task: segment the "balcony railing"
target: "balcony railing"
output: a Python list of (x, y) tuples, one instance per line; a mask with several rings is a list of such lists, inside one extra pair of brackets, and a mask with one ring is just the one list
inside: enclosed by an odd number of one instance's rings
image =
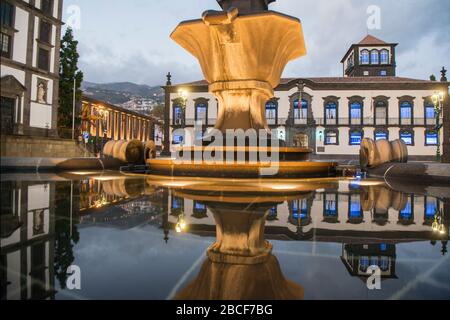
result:
[[(411, 119), (389, 118), (366, 118), (362, 119), (344, 118), (293, 118), (279, 118), (277, 119), (271, 118), (266, 120), (269, 126), (277, 126), (275, 125), (283, 126), (287, 125), (289, 126), (306, 125), (329, 126), (431, 126), (436, 126), (436, 119), (432, 118), (417, 118)], [(196, 121), (201, 121), (202, 126), (212, 127), (216, 125), (217, 119), (213, 118), (209, 118), (208, 120), (180, 119), (177, 121), (172, 120), (170, 125), (178, 127), (193, 127), (196, 123)], [(443, 122), (441, 117), (441, 123)]]

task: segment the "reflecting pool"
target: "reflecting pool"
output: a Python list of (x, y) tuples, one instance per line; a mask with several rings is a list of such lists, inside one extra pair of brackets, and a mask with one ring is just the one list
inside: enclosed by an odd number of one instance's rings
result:
[[(62, 174), (2, 174), (1, 189), (1, 240), (0, 275), (1, 299), (248, 299), (450, 299), (450, 259), (447, 253), (450, 215), (450, 187), (421, 188), (372, 180), (330, 179), (265, 181), (261, 180), (186, 179), (123, 175), (117, 173), (75, 172)], [(74, 274), (67, 271), (70, 266), (79, 266), (81, 289), (69, 289)], [(379, 271), (381, 289), (369, 290), (371, 270)]]

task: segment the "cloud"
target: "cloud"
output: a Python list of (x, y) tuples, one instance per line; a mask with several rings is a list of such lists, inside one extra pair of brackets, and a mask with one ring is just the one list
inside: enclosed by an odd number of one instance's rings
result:
[[(426, 79), (433, 73), (437, 75), (441, 67), (449, 62), (450, 44), (447, 39), (450, 32), (450, 1), (446, 0), (301, 0), (278, 0), (270, 8), (302, 19), (308, 55), (289, 64), (284, 72), (284, 76), (294, 77), (315, 76), (342, 76), (342, 67), (340, 61), (350, 45), (362, 39), (367, 33), (367, 6), (375, 5), (380, 6), (382, 29), (369, 31), (375, 36), (389, 42), (399, 43), (397, 50), (398, 75)], [(82, 29), (75, 34), (80, 43), (81, 65), (88, 81), (104, 82), (129, 81), (155, 85), (162, 84), (165, 80), (165, 74), (169, 71), (174, 75), (173, 82), (194, 81), (203, 78), (197, 61), (168, 37), (179, 21), (200, 17), (204, 10), (218, 8), (215, 0), (177, 0), (165, 1), (131, 0), (126, 2), (114, 1), (115, 5), (110, 5), (111, 0), (66, 0), (64, 5), (78, 4), (82, 10)]]

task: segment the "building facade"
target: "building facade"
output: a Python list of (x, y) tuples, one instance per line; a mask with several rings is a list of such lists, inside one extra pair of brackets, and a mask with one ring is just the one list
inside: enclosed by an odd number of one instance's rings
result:
[(58, 104), (59, 76), (59, 56), (63, 1), (59, 0), (1, 0), (1, 32), (0, 36), (1, 52), (1, 133), (7, 135), (12, 134), (46, 136), (56, 136)]
[[(438, 139), (436, 128), (437, 123), (432, 95), (443, 91), (447, 102), (449, 84), (443, 73), (443, 81), (430, 81), (405, 78), (396, 76), (395, 44), (387, 43), (370, 35), (360, 42), (351, 46), (342, 60), (343, 68), (343, 77), (296, 78), (282, 79), (275, 91), (275, 97), (266, 103), (266, 117), (270, 129), (289, 146), (307, 147), (313, 150), (314, 158), (345, 160), (357, 159), (360, 143), (363, 137), (392, 140), (402, 139), (407, 143), (410, 159), (423, 160), (435, 160), (438, 142), (442, 146), (450, 141), (443, 140), (444, 132), (450, 130), (447, 124), (441, 132)], [(193, 128), (196, 121), (201, 121), (205, 132), (214, 127), (217, 116), (218, 103), (214, 96), (208, 92), (208, 85), (205, 80), (186, 84), (171, 85), (170, 78), (165, 88), (166, 94), (166, 132), (171, 135), (166, 147), (171, 149), (179, 144), (190, 146), (195, 138)], [(179, 90), (188, 91), (188, 98), (186, 102), (180, 97)], [(186, 128), (186, 134), (174, 134), (175, 129)], [(440, 124), (444, 120), (441, 113)]]
[(143, 141), (154, 140), (157, 145), (161, 145), (162, 140), (159, 121), (150, 116), (145, 115), (89, 97), (83, 96), (82, 100), (81, 121), (81, 127), (78, 133), (80, 136), (88, 132), (89, 137), (95, 137), (107, 140), (130, 140), (135, 139)]

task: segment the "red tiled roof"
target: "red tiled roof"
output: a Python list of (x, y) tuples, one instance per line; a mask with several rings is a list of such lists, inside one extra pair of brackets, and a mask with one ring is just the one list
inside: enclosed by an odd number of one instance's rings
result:
[(380, 45), (387, 44), (386, 42), (375, 37), (371, 35), (368, 35), (358, 43), (361, 45)]

